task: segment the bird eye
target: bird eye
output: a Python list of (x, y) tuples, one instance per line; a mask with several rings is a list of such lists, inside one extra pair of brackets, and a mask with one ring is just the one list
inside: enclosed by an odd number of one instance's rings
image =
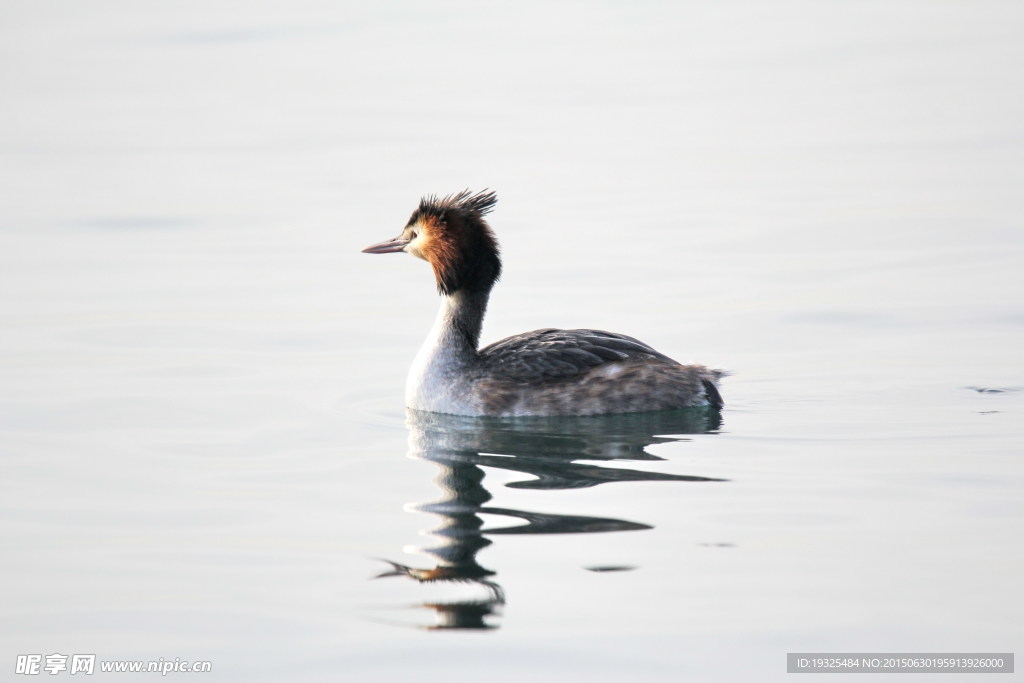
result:
[(412, 231), (410, 234), (410, 239), (412, 240), (416, 239), (418, 235), (416, 231)]

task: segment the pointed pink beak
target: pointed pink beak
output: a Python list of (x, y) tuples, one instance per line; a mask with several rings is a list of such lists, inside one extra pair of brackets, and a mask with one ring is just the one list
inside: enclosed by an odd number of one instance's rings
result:
[(408, 244), (409, 240), (403, 239), (401, 236), (372, 245), (362, 250), (363, 253), (378, 254), (401, 252)]

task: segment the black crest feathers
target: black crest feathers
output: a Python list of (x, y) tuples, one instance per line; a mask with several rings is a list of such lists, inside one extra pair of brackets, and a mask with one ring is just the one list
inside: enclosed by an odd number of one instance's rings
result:
[(485, 189), (475, 194), (468, 189), (442, 197), (435, 195), (429, 195), (422, 198), (418, 207), (409, 220), (410, 225), (425, 217), (430, 216), (445, 221), (453, 214), (463, 217), (472, 217), (481, 218), (492, 211), (497, 201), (496, 192)]

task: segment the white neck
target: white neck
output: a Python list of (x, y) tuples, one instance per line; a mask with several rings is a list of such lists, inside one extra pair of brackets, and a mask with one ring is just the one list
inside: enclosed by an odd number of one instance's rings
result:
[(408, 374), (406, 386), (406, 405), (414, 409), (456, 414), (476, 414), (470, 405), (471, 395), (469, 384), (474, 367), (479, 361), (477, 346), (489, 292), (470, 292), (461, 289), (450, 296), (445, 296), (433, 326), (417, 354)]

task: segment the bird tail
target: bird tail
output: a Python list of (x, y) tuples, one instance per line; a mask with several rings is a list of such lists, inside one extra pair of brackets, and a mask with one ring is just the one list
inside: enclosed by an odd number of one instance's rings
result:
[[(714, 379), (706, 378), (702, 378), (702, 382), (705, 392), (706, 399), (710, 405), (717, 409), (721, 409), (724, 405), (724, 401)], [(715, 380), (722, 374), (716, 373)]]

